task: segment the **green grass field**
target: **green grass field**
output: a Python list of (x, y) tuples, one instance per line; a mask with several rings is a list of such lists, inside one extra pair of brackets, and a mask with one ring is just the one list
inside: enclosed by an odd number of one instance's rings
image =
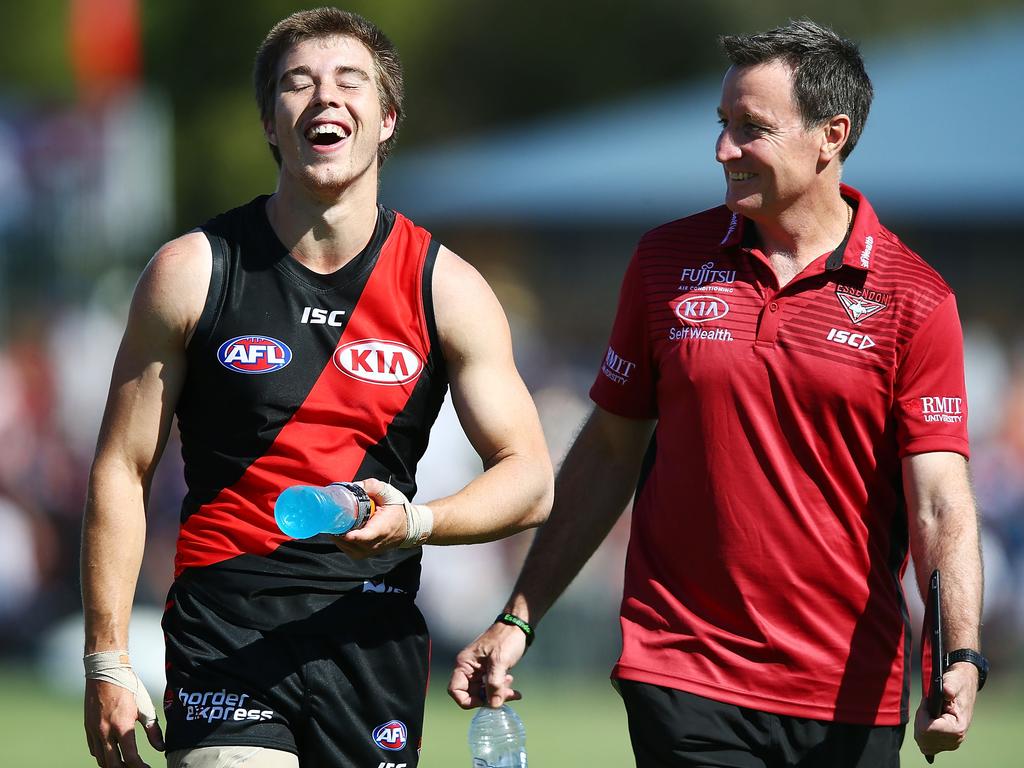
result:
[[(586, 681), (553, 679), (548, 675), (519, 670), (517, 684), (527, 697), (516, 705), (527, 727), (530, 768), (551, 768), (558, 766), (597, 768), (628, 768), (633, 765), (626, 732), (625, 719), (618, 697), (606, 680), (599, 677)], [(85, 746), (80, 700), (44, 691), (32, 675), (23, 669), (0, 669), (0, 731), (4, 735), (0, 763), (7, 768), (71, 768), (95, 765)], [(1017, 742), (1024, 722), (1024, 691), (1020, 680), (993, 680), (980, 697), (975, 725), (966, 744), (957, 752), (938, 756), (936, 768), (1019, 768), (1023, 763)], [(460, 711), (445, 695), (447, 672), (440, 669), (434, 671), (427, 709), (421, 768), (462, 768), (470, 764), (465, 737), (471, 713)], [(927, 765), (908, 734), (902, 755), (904, 768)], [(160, 755), (145, 746), (144, 756), (153, 768), (164, 765)], [(140, 730), (138, 739), (145, 742)]]

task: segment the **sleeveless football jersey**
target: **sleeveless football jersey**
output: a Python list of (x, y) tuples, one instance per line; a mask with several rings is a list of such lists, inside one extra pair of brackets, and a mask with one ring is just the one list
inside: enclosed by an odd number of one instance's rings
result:
[(261, 629), (316, 624), (317, 616), (329, 620), (339, 597), (352, 590), (416, 594), (421, 550), (392, 550), (378, 557), (356, 562), (341, 552), (326, 535), (296, 541), (279, 532), (273, 517), (273, 504), (283, 489), (294, 484), (317, 485), (375, 477), (391, 483), (411, 498), (415, 492), (415, 471), (447, 389), (447, 376), (434, 322), (430, 279), (439, 247), (430, 234), (396, 212), (380, 207), (374, 232), (366, 248), (340, 270), (324, 276), (297, 262), (276, 236), (266, 215), (267, 195), (208, 221), (202, 228), (212, 245), (213, 269), (207, 301), (187, 350), (187, 373), (177, 407), (187, 487), (175, 560), (176, 588), (186, 588), (238, 624)]

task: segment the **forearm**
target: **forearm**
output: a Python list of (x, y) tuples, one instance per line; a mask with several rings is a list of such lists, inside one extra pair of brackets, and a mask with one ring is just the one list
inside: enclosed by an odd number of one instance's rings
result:
[(608, 421), (612, 420), (621, 427), (625, 421), (596, 410), (575, 442), (558, 473), (555, 484), (555, 499), (549, 519), (537, 532), (511, 596), (506, 604), (506, 610), (536, 625), (572, 581), (604, 540), (628, 504), (635, 488), (641, 461), (653, 424), (642, 422), (627, 425), (628, 432), (608, 432)]
[(552, 491), (552, 475), (550, 461), (542, 445), (530, 453), (511, 453), (495, 461), (480, 475), (455, 494), (428, 503), (434, 515), (434, 527), (428, 542), (433, 545), (468, 544), (498, 539), (541, 524), (546, 518), (551, 505)]
[(92, 474), (83, 525), (81, 561), (82, 596), (85, 622), (85, 653), (116, 649), (126, 649), (128, 642), (128, 625), (145, 542), (144, 492), (141, 482), (128, 473), (97, 463)]
[(930, 575), (936, 568), (941, 571), (944, 642), (949, 650), (960, 648), (980, 648), (980, 625), (983, 596), (983, 572), (978, 517), (965, 470), (963, 480), (940, 485), (935, 491), (924, 489), (912, 499), (911, 530), (911, 549), (918, 585), (922, 595), (927, 594)]

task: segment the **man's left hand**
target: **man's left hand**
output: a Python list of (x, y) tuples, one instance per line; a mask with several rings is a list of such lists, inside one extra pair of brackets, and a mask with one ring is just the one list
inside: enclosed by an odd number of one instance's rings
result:
[(943, 676), (943, 689), (944, 701), (943, 710), (938, 718), (932, 719), (927, 710), (927, 703), (923, 698), (916, 714), (914, 728), (915, 739), (922, 753), (928, 757), (939, 752), (955, 750), (963, 743), (972, 720), (978, 685), (978, 671), (971, 663), (959, 662), (951, 666)]

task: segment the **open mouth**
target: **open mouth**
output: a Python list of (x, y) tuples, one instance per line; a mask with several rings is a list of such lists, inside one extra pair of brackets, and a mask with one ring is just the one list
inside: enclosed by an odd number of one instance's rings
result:
[(347, 138), (348, 134), (344, 127), (340, 125), (331, 123), (322, 123), (310, 127), (306, 132), (305, 137), (316, 147), (329, 147), (337, 144)]

